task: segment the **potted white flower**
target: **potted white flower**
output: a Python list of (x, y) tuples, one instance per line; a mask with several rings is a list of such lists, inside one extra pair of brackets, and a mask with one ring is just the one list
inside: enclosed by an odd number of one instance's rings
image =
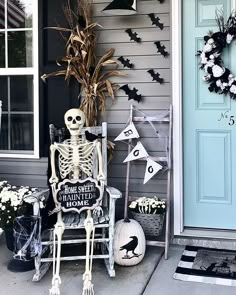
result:
[(15, 186), (13, 186), (6, 181), (1, 181), (0, 184), (0, 228), (5, 231), (6, 240), (7, 246), (12, 252), (13, 248), (13, 223), (16, 217), (20, 215), (25, 214), (30, 205), (24, 202), (24, 198), (32, 194), (37, 189), (31, 189), (28, 187), (24, 187), (22, 186), (18, 188)]
[(149, 236), (158, 236), (161, 234), (163, 227), (165, 217), (166, 209), (166, 200), (158, 198), (159, 197), (155, 196), (151, 198), (145, 197), (141, 197), (134, 201), (133, 201), (129, 204), (129, 208), (133, 216), (133, 218), (139, 222), (143, 228), (145, 234)]

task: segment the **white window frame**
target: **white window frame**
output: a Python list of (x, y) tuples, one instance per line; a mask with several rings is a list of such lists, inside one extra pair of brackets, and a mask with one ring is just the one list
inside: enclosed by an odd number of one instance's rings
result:
[[(39, 51), (38, 46), (39, 48), (38, 33), (38, 1), (32, 0), (32, 11), (33, 15), (32, 20), (32, 47), (33, 63), (33, 67), (25, 68), (27, 67), (21, 68), (0, 68), (0, 76), (4, 76), (29, 75), (33, 76), (33, 96), (34, 100), (33, 105), (33, 114), (34, 118), (33, 122), (34, 140), (33, 145), (34, 143), (34, 149), (32, 152), (24, 151), (17, 153), (17, 151), (10, 152), (12, 151), (7, 152), (1, 151), (0, 158), (39, 158), (39, 64)], [(7, 1), (5, 1), (5, 29), (1, 29), (0, 32), (13, 31), (25, 31), (25, 28), (21, 28), (7, 29)], [(5, 56), (8, 57), (8, 42), (5, 36)]]

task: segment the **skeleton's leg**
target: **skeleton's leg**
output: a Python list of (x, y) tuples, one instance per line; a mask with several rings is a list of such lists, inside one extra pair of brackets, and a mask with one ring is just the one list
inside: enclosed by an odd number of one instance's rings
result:
[[(83, 277), (84, 282), (82, 295), (94, 295), (94, 291), (92, 282), (92, 268), (93, 252), (95, 229), (93, 222), (93, 218), (91, 216), (91, 212), (89, 209), (87, 212), (87, 218), (86, 218), (84, 223), (86, 232), (86, 260), (85, 271)], [(90, 243), (90, 237), (91, 239), (91, 246)]]
[[(60, 275), (60, 266), (61, 250), (61, 246), (62, 236), (65, 229), (65, 226), (62, 220), (62, 216), (60, 211), (58, 214), (58, 218), (57, 222), (55, 226), (54, 233), (53, 262), (53, 270), (52, 287), (49, 292), (50, 295), (60, 295), (60, 289), (61, 279), (59, 273)], [(56, 240), (57, 238), (57, 242), (56, 244)]]

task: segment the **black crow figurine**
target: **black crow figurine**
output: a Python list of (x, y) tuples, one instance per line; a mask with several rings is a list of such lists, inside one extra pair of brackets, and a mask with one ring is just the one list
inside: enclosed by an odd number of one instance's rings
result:
[(132, 251), (132, 254), (136, 256), (138, 256), (138, 254), (134, 252), (138, 244), (138, 238), (135, 236), (130, 236), (130, 237), (132, 240), (128, 243), (123, 246), (120, 247), (120, 251), (125, 250), (126, 250), (126, 256), (128, 256), (128, 252)]
[(100, 138), (104, 138), (102, 136), (102, 134), (94, 135), (96, 134), (90, 133), (90, 132), (86, 130), (85, 133), (86, 140), (90, 141), (91, 142), (96, 140)]

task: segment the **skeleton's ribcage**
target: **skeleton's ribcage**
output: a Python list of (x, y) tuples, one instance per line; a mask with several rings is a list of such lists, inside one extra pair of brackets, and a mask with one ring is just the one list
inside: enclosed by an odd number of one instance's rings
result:
[(87, 177), (92, 176), (93, 176), (93, 168), (94, 154), (96, 143), (97, 142), (87, 142), (89, 143), (85, 143), (74, 146), (69, 144), (58, 144), (57, 148), (59, 153), (59, 166), (60, 174), (63, 179), (67, 176), (71, 174), (73, 175), (78, 168), (79, 170), (80, 177), (85, 174)]

